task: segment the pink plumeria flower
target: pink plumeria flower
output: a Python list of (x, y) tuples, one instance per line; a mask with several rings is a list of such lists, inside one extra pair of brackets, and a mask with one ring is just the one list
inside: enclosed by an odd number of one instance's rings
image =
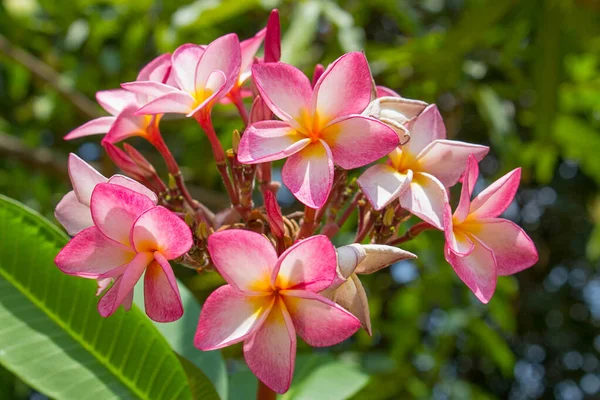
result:
[(90, 165), (76, 155), (71, 153), (68, 160), (68, 170), (73, 189), (65, 195), (57, 205), (55, 211), (55, 216), (67, 231), (69, 235), (73, 236), (77, 234), (81, 231), (94, 225), (90, 209), (90, 204), (92, 193), (96, 185), (100, 183), (108, 183), (126, 187), (148, 197), (153, 204), (157, 204), (157, 197), (155, 193), (136, 181), (122, 175), (115, 175), (110, 178), (106, 178)]
[(424, 111), (409, 124), (410, 140), (404, 145), (393, 150), (389, 155), (389, 163), (372, 166), (360, 176), (357, 182), (374, 209), (381, 210), (397, 198), (403, 208), (439, 229), (443, 229), (443, 213), (448, 200), (446, 188), (455, 185), (465, 168), (467, 158), (472, 154), (480, 161), (490, 149), (486, 146), (477, 145), (456, 141), (446, 140), (446, 133), (442, 118), (436, 106), (433, 104), (426, 107)]
[(470, 200), (479, 172), (476, 158), (472, 156), (468, 158), (468, 166), (462, 179), (462, 189), (459, 204), (453, 215), (448, 204), (444, 217), (446, 242), (445, 249), (446, 260), (451, 264), (459, 277), (473, 292), (481, 302), (486, 303), (491, 299), (496, 287), (497, 276), (511, 275), (530, 267), (538, 261), (538, 254), (533, 242), (521, 228), (509, 220), (498, 218), (510, 205), (517, 191), (521, 175), (521, 169), (517, 168), (497, 180), (480, 193), (471, 202)]
[(137, 93), (151, 96), (155, 98), (134, 113), (136, 115), (173, 113), (184, 114), (189, 117), (202, 110), (208, 112), (214, 104), (230, 92), (238, 80), (240, 72), (241, 58), (240, 44), (236, 34), (228, 34), (215, 40), (207, 46), (203, 46), (192, 44), (185, 44), (177, 48), (172, 56), (172, 66), (173, 80), (177, 86), (151, 81), (139, 81), (121, 84), (124, 89)]
[(392, 97), (401, 98), (402, 96), (393, 90), (387, 87), (379, 85), (377, 85), (376, 88), (376, 94), (377, 98), (388, 97)]
[(344, 55), (332, 63), (318, 80), (313, 91), (310, 80), (295, 67), (282, 63), (266, 63), (253, 66), (253, 79), (264, 102), (281, 121), (258, 121), (249, 126), (242, 137), (238, 151), (239, 162), (252, 164), (272, 161), (289, 157), (282, 170), (283, 182), (300, 201), (309, 207), (318, 208), (324, 204), (331, 190), (334, 173), (334, 163), (345, 169), (357, 168), (374, 161), (392, 151), (399, 143), (398, 137), (388, 126), (373, 118), (360, 115), (369, 104), (373, 85), (367, 60), (362, 53), (355, 52)]
[(176, 259), (186, 253), (193, 244), (191, 231), (184, 221), (164, 207), (157, 206), (146, 196), (123, 186), (105, 183), (98, 183), (93, 190), (90, 204), (91, 214), (95, 225), (81, 231), (66, 245), (56, 257), (55, 262), (59, 269), (67, 274), (97, 280), (101, 286), (100, 290), (110, 282), (105, 279), (113, 279), (114, 283), (104, 294), (98, 304), (99, 313), (105, 317), (112, 315), (121, 304), (126, 309), (131, 308), (134, 286), (145, 271), (144, 292), (146, 313), (152, 319), (158, 322), (168, 322), (176, 320), (184, 313), (176, 280), (168, 260)]
[(258, 378), (274, 391), (282, 394), (288, 390), (293, 374), (296, 349), (296, 333), (311, 346), (331, 346), (348, 338), (360, 328), (360, 321), (340, 306), (318, 294), (330, 285), (336, 275), (336, 255), (334, 247), (325, 236), (314, 236), (299, 242), (288, 249), (278, 258), (273, 246), (267, 238), (257, 233), (243, 230), (226, 230), (211, 235), (208, 239), (208, 247), (213, 263), (228, 284), (221, 287), (212, 293), (203, 305), (194, 342), (196, 347), (204, 351), (222, 348), (243, 341), (244, 356), (249, 367)]
[[(154, 124), (158, 124), (158, 119), (150, 116), (136, 116), (132, 114), (150, 100), (148, 96), (136, 94), (122, 89), (98, 91), (96, 97), (99, 104), (113, 116), (97, 118), (75, 129), (65, 136), (65, 141), (95, 134), (107, 134), (104, 140), (115, 143), (131, 136), (140, 136), (147, 137), (152, 134), (151, 130)], [(141, 70), (137, 78), (138, 81), (150, 81), (163, 83), (168, 80), (171, 68), (171, 54), (163, 54), (150, 62)]]

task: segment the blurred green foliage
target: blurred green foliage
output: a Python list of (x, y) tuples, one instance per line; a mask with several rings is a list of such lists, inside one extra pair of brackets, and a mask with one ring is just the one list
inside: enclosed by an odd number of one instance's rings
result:
[[(402, 263), (375, 275), (362, 277), (369, 294), (374, 331), (372, 338), (362, 332), (331, 352), (357, 364), (371, 377), (356, 399), (432, 398), (439, 399), (536, 398), (582, 399), (600, 397), (600, 275), (597, 268), (600, 257), (600, 135), (600, 4), (595, 0), (371, 0), (307, 1), (261, 0), (134, 1), (116, 0), (6, 0), (0, 4), (0, 33), (15, 47), (33, 54), (42, 65), (21, 65), (0, 45), (0, 132), (18, 139), (29, 150), (49, 148), (60, 163), (71, 150), (98, 164), (107, 175), (113, 172), (94, 139), (65, 142), (60, 139), (70, 130), (88, 120), (83, 103), (71, 101), (60, 91), (92, 98), (97, 90), (117, 87), (122, 82), (133, 80), (143, 63), (186, 42), (207, 43), (223, 33), (234, 32), (247, 39), (264, 25), (271, 7), (281, 9), (284, 59), (311, 74), (314, 63), (328, 64), (345, 51), (365, 49), (377, 82), (395, 89), (404, 96), (437, 103), (444, 116), (449, 137), (492, 146), (491, 154), (481, 163), (483, 178), (476, 190), (513, 168), (523, 166), (522, 188), (506, 216), (526, 227), (540, 250), (540, 264), (514, 277), (501, 277), (495, 297), (487, 306), (479, 304), (454, 274), (442, 255), (443, 237), (438, 233), (425, 233), (405, 247), (419, 255), (418, 263)], [(3, 148), (0, 163), (0, 193), (16, 198), (52, 217), (53, 207), (70, 188), (64, 174), (28, 161)], [(208, 143), (194, 123), (175, 119), (162, 124), (166, 139), (194, 187), (194, 193), (214, 209), (224, 206)], [(225, 146), (230, 144), (230, 131), (241, 126), (232, 106), (215, 109), (215, 123)], [(179, 272), (179, 276), (200, 300), (223, 281), (215, 275), (195, 276)], [(27, 396), (27, 389), (4, 371), (0, 371), (0, 391), (16, 398)], [(34, 69), (48, 67), (59, 73), (56, 79), (40, 79)], [(159, 167), (163, 166), (150, 148), (139, 141), (134, 141)], [(241, 357), (239, 346), (223, 351), (228, 359)], [(311, 352), (307, 346), (300, 346), (300, 352)], [(230, 372), (235, 372), (237, 363), (230, 363)]]

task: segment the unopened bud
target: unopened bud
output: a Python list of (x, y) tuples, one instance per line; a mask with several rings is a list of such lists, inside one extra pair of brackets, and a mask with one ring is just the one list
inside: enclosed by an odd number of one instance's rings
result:
[(393, 222), (395, 216), (395, 212), (394, 207), (387, 207), (383, 217), (383, 224), (386, 226), (390, 226), (394, 223)]
[(110, 142), (105, 141), (102, 143), (109, 157), (115, 164), (118, 167), (126, 174), (137, 180), (145, 180), (152, 177), (151, 173), (134, 162), (130, 156), (122, 150)]
[(209, 234), (209, 230), (207, 225), (205, 221), (201, 221), (198, 225), (196, 229), (196, 235), (199, 239), (204, 240), (208, 239)]
[(250, 111), (249, 124), (251, 124), (259, 121), (270, 120), (272, 117), (272, 113), (271, 111), (261, 97), (262, 96), (256, 96), (254, 100)]
[(171, 174), (169, 172), (168, 179), (168, 187), (173, 190), (177, 188), (177, 183), (175, 177)]
[(241, 138), (239, 131), (237, 129), (233, 131), (232, 136), (232, 148), (235, 154), (239, 153), (238, 152), (239, 145)]
[(123, 146), (126, 153), (130, 156), (133, 161), (141, 167), (151, 172), (155, 173), (156, 171), (152, 164), (136, 149), (132, 146), (127, 143), (124, 143)]

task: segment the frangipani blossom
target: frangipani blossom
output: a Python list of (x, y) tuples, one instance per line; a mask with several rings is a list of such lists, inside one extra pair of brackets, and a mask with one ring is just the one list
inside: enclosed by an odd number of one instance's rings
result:
[(134, 115), (174, 113), (185, 114), (189, 117), (201, 110), (208, 112), (214, 104), (230, 92), (238, 80), (240, 72), (241, 58), (240, 44), (236, 34), (228, 34), (215, 40), (207, 46), (203, 46), (192, 44), (185, 44), (177, 48), (172, 56), (172, 70), (175, 87), (171, 85), (152, 81), (139, 81), (121, 84), (124, 89), (140, 94), (151, 95), (154, 99), (136, 111)]
[[(132, 114), (151, 99), (146, 96), (137, 94), (121, 89), (98, 91), (96, 97), (99, 104), (113, 116), (107, 117), (102, 117), (92, 120), (67, 134), (64, 139), (68, 140), (96, 134), (107, 134), (103, 140), (115, 143), (132, 136), (139, 136), (148, 137), (152, 134), (151, 129), (158, 123), (158, 119), (151, 116), (143, 115), (137, 116)], [(150, 62), (141, 70), (137, 77), (137, 81), (150, 81), (164, 83), (168, 80), (171, 69), (171, 54), (163, 54)]]
[(187, 252), (193, 244), (191, 231), (184, 221), (164, 207), (156, 206), (150, 198), (126, 187), (107, 183), (99, 183), (94, 187), (91, 197), (90, 207), (94, 226), (84, 229), (71, 239), (56, 257), (55, 262), (59, 269), (66, 274), (98, 280), (101, 290), (111, 282), (106, 279), (113, 279), (114, 283), (104, 294), (98, 304), (99, 313), (105, 317), (112, 315), (121, 304), (126, 309), (130, 309), (135, 285), (145, 271), (144, 284), (145, 306), (148, 317), (158, 322), (168, 322), (176, 320), (184, 313), (175, 277), (168, 261), (179, 257)]
[(336, 277), (330, 286), (320, 294), (331, 299), (357, 317), (368, 334), (372, 335), (370, 316), (367, 296), (363, 286), (357, 274), (370, 274), (401, 260), (418, 258), (414, 254), (396, 247), (384, 245), (364, 245), (356, 243), (349, 245), (343, 246), (336, 249), (337, 259)]
[(55, 216), (67, 231), (69, 235), (73, 236), (77, 234), (81, 231), (94, 225), (90, 209), (90, 204), (92, 193), (96, 185), (100, 183), (107, 183), (126, 187), (148, 197), (153, 204), (157, 204), (157, 197), (155, 193), (136, 181), (122, 175), (115, 175), (110, 178), (106, 178), (91, 166), (76, 155), (71, 152), (68, 162), (68, 170), (73, 189), (65, 195), (57, 205), (55, 211)]
[(445, 258), (452, 266), (461, 280), (469, 287), (480, 301), (486, 304), (491, 299), (496, 287), (497, 276), (511, 275), (530, 267), (538, 261), (538, 254), (533, 242), (521, 228), (509, 220), (498, 218), (510, 205), (517, 191), (522, 169), (517, 168), (497, 180), (480, 193), (471, 201), (471, 197), (479, 172), (476, 158), (472, 156), (468, 160), (468, 165), (462, 179), (462, 189), (459, 204), (453, 215), (448, 204), (445, 212), (444, 219), (446, 241), (445, 250)]
[(208, 237), (208, 248), (214, 265), (228, 283), (212, 293), (203, 305), (195, 338), (195, 346), (204, 351), (222, 348), (243, 341), (244, 356), (249, 367), (258, 378), (274, 391), (282, 394), (288, 390), (293, 374), (296, 349), (296, 333), (311, 346), (331, 346), (348, 338), (360, 328), (360, 322), (351, 314), (330, 300), (318, 294), (330, 285), (336, 273), (336, 255), (334, 247), (325, 236), (314, 236), (295, 244), (278, 257), (273, 246), (266, 237), (254, 232), (242, 230), (227, 230), (216, 233)]
[(480, 161), (490, 149), (486, 146), (476, 145), (457, 141), (445, 140), (446, 133), (442, 118), (436, 106), (433, 104), (426, 107), (418, 116), (409, 123), (410, 139), (406, 144), (393, 150), (389, 155), (388, 163), (375, 165), (371, 167), (360, 176), (357, 182), (374, 208), (379, 211), (398, 198), (403, 208), (439, 229), (443, 229), (443, 213), (448, 200), (446, 188), (455, 185), (465, 168), (467, 158), (472, 154)]
[(324, 204), (332, 188), (334, 172), (334, 163), (345, 169), (357, 168), (374, 161), (392, 151), (399, 143), (398, 136), (388, 127), (376, 119), (360, 115), (369, 104), (373, 85), (367, 60), (362, 53), (355, 52), (344, 55), (333, 62), (318, 80), (313, 90), (309, 79), (295, 67), (282, 63), (266, 63), (253, 66), (253, 79), (263, 101), (281, 121), (259, 121), (250, 125), (242, 136), (238, 150), (239, 162), (252, 164), (272, 161), (289, 157), (282, 170), (283, 182), (300, 201), (309, 207), (318, 208)]

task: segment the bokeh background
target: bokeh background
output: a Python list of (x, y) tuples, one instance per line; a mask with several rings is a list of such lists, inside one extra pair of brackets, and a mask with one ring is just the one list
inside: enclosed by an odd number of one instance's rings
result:
[[(513, 168), (523, 167), (522, 189), (505, 216), (522, 225), (536, 242), (541, 258), (536, 266), (513, 277), (501, 277), (494, 299), (487, 305), (479, 304), (443, 259), (441, 233), (429, 231), (404, 247), (420, 255), (418, 262), (404, 262), (363, 280), (368, 290), (374, 330), (373, 338), (361, 333), (330, 351), (358, 363), (370, 379), (354, 399), (432, 398), (437, 399), (527, 399), (550, 398), (574, 400), (600, 398), (600, 196), (600, 2), (592, 0), (370, 0), (310, 1), (261, 0), (162, 0), (3, 0), (0, 6), (0, 192), (21, 201), (52, 218), (53, 207), (69, 189), (65, 157), (72, 151), (95, 163), (106, 175), (115, 172), (95, 137), (65, 143), (62, 136), (103, 111), (93, 102), (95, 92), (133, 80), (145, 62), (186, 42), (207, 43), (222, 34), (236, 31), (243, 40), (265, 25), (270, 8), (278, 7), (282, 17), (283, 59), (310, 74), (316, 62), (329, 63), (344, 52), (365, 49), (376, 81), (408, 97), (437, 103), (445, 119), (449, 137), (491, 146), (491, 153), (482, 163), (477, 191)], [(225, 201), (205, 138), (192, 121), (175, 120), (162, 123), (166, 139), (182, 165), (195, 195), (213, 209), (224, 208)], [(42, 398), (8, 372), (0, 369), (0, 399)], [(201, 300), (221, 282), (215, 273), (198, 276), (178, 270), (178, 275)], [(232, 106), (215, 110), (216, 127), (225, 145), (230, 143), (231, 131), (240, 125)], [(232, 374), (239, 368), (240, 348), (234, 347), (225, 351)], [(135, 139), (133, 143), (163, 167), (151, 148)], [(294, 207), (283, 190), (279, 198), (291, 211)], [(343, 231), (336, 240), (343, 245), (351, 236)]]

